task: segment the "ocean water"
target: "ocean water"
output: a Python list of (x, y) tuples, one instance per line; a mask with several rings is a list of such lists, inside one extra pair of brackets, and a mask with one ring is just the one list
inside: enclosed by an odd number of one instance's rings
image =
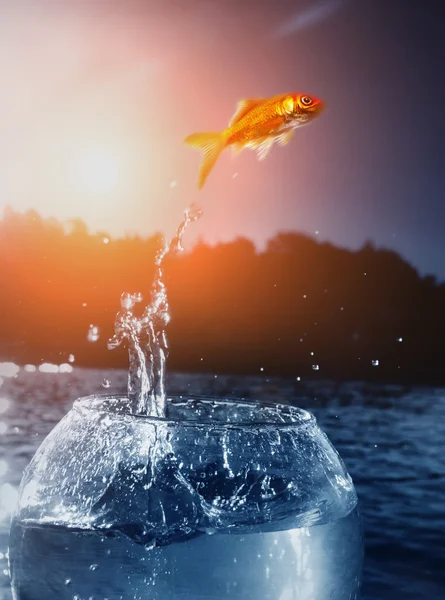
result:
[[(214, 394), (220, 396), (242, 396), (253, 399), (292, 403), (312, 411), (342, 456), (357, 488), (365, 533), (365, 567), (361, 599), (366, 600), (402, 599), (407, 600), (443, 600), (445, 596), (445, 514), (443, 496), (445, 480), (445, 389), (381, 386), (352, 382), (341, 385), (323, 381), (306, 383), (289, 380), (270, 379), (266, 375), (242, 378), (171, 374), (168, 383), (168, 393)], [(31, 373), (21, 370), (16, 377), (7, 377), (3, 371), (0, 389), (0, 600), (11, 600), (7, 555), (10, 518), (22, 472), (44, 437), (70, 408), (77, 397), (95, 392), (123, 393), (126, 383), (126, 372), (75, 369), (72, 373)], [(256, 564), (258, 582), (269, 583), (271, 600), (285, 600), (287, 569), (284, 562), (279, 575), (270, 564)], [(243, 575), (253, 566), (249, 561), (262, 560), (265, 553), (252, 547), (251, 552), (228, 553), (229, 560), (247, 561), (247, 568), (239, 569), (240, 585)], [(293, 543), (306, 544), (308, 548), (322, 538), (299, 531), (287, 532), (289, 549)], [(228, 570), (223, 557), (218, 575), (221, 589), (230, 590), (229, 598), (238, 598), (234, 579), (223, 576)], [(85, 566), (103, 577), (104, 567), (90, 559), (91, 547), (85, 549)], [(148, 552), (149, 560), (156, 560), (169, 571), (168, 559)], [(51, 552), (44, 552), (46, 567), (53, 577), (59, 576), (50, 566)], [(282, 598), (275, 594), (272, 581), (283, 583)], [(26, 534), (38, 536), (65, 534), (29, 530)], [(309, 576), (305, 599), (319, 600), (311, 591)], [(196, 538), (196, 551), (206, 555), (206, 550), (198, 546), (206, 536)], [(76, 590), (67, 583), (68, 598), (76, 597)], [(110, 379), (113, 385), (105, 390), (101, 384), (104, 379)], [(46, 591), (45, 595), (25, 597), (51, 600)], [(326, 556), (316, 550), (307, 555)], [(264, 545), (276, 544), (270, 537)], [(195, 562), (190, 554), (189, 570)], [(83, 589), (80, 598), (89, 597)], [(124, 570), (125, 562), (117, 561)], [(121, 543), (116, 539), (106, 543)], [(89, 594), (96, 600), (93, 589)], [(296, 566), (288, 563), (289, 570)]]

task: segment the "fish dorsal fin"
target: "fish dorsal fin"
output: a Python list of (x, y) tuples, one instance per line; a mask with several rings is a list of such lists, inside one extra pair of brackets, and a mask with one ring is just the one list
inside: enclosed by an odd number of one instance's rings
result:
[(264, 100), (263, 98), (258, 98), (254, 99), (248, 99), (240, 101), (238, 104), (235, 112), (229, 123), (229, 127), (231, 127), (238, 122), (249, 112), (256, 107), (261, 104)]

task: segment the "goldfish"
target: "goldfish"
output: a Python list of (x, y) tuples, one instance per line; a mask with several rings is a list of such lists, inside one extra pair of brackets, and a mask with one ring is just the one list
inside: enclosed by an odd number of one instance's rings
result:
[(310, 94), (290, 93), (267, 98), (246, 99), (239, 102), (235, 113), (231, 119), (227, 128), (220, 132), (204, 132), (191, 134), (184, 139), (185, 143), (202, 151), (203, 157), (199, 173), (198, 184), (199, 190), (203, 187), (218, 158), (224, 149), (231, 146), (235, 155), (245, 148), (249, 148), (257, 151), (258, 159), (263, 161), (276, 141), (279, 145), (286, 145), (291, 139), (296, 128), (308, 123), (321, 113), (324, 107), (323, 102)]

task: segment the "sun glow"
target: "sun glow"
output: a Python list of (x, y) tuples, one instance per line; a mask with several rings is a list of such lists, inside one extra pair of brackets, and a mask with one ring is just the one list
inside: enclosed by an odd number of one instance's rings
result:
[(91, 150), (82, 155), (78, 161), (76, 167), (76, 175), (78, 180), (84, 188), (90, 191), (100, 193), (111, 191), (116, 187), (119, 177), (119, 169), (117, 161), (115, 157), (104, 150), (96, 149), (98, 150)]

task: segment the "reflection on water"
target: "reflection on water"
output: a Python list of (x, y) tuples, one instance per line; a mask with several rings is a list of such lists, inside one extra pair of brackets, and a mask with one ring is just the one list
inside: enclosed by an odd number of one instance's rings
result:
[(1, 414), (7, 411), (9, 407), (10, 403), (10, 401), (5, 397), (0, 397), (0, 414)]
[[(223, 396), (234, 395), (273, 401), (293, 400), (298, 405), (312, 410), (343, 458), (357, 488), (365, 527), (366, 553), (364, 584), (361, 600), (442, 600), (445, 587), (445, 547), (443, 543), (445, 516), (443, 509), (443, 474), (445, 470), (445, 454), (442, 449), (445, 436), (445, 390), (436, 388), (403, 389), (397, 386), (378, 387), (355, 382), (339, 385), (326, 383), (310, 384), (295, 380), (272, 380), (265, 376), (236, 378), (221, 376), (188, 376), (171, 374), (167, 388), (171, 394), (190, 392)], [(45, 436), (68, 411), (76, 397), (96, 392), (103, 393), (102, 382), (106, 379), (112, 382), (106, 393), (123, 393), (126, 388), (127, 371), (73, 369), (72, 373), (47, 373), (19, 371), (17, 377), (5, 376), (0, 392), (2, 412), (0, 423), (0, 457), (9, 467), (0, 480), (1, 503), (0, 531), (0, 600), (11, 600), (7, 572), (7, 554), (10, 511), (23, 470)], [(304, 568), (305, 559), (301, 557), (300, 568)], [(290, 600), (287, 596), (272, 600)], [(299, 544), (298, 536), (290, 543)]]
[(4, 483), (0, 485), (0, 520), (4, 520), (10, 518), (17, 502), (18, 494), (17, 488), (9, 483)]

